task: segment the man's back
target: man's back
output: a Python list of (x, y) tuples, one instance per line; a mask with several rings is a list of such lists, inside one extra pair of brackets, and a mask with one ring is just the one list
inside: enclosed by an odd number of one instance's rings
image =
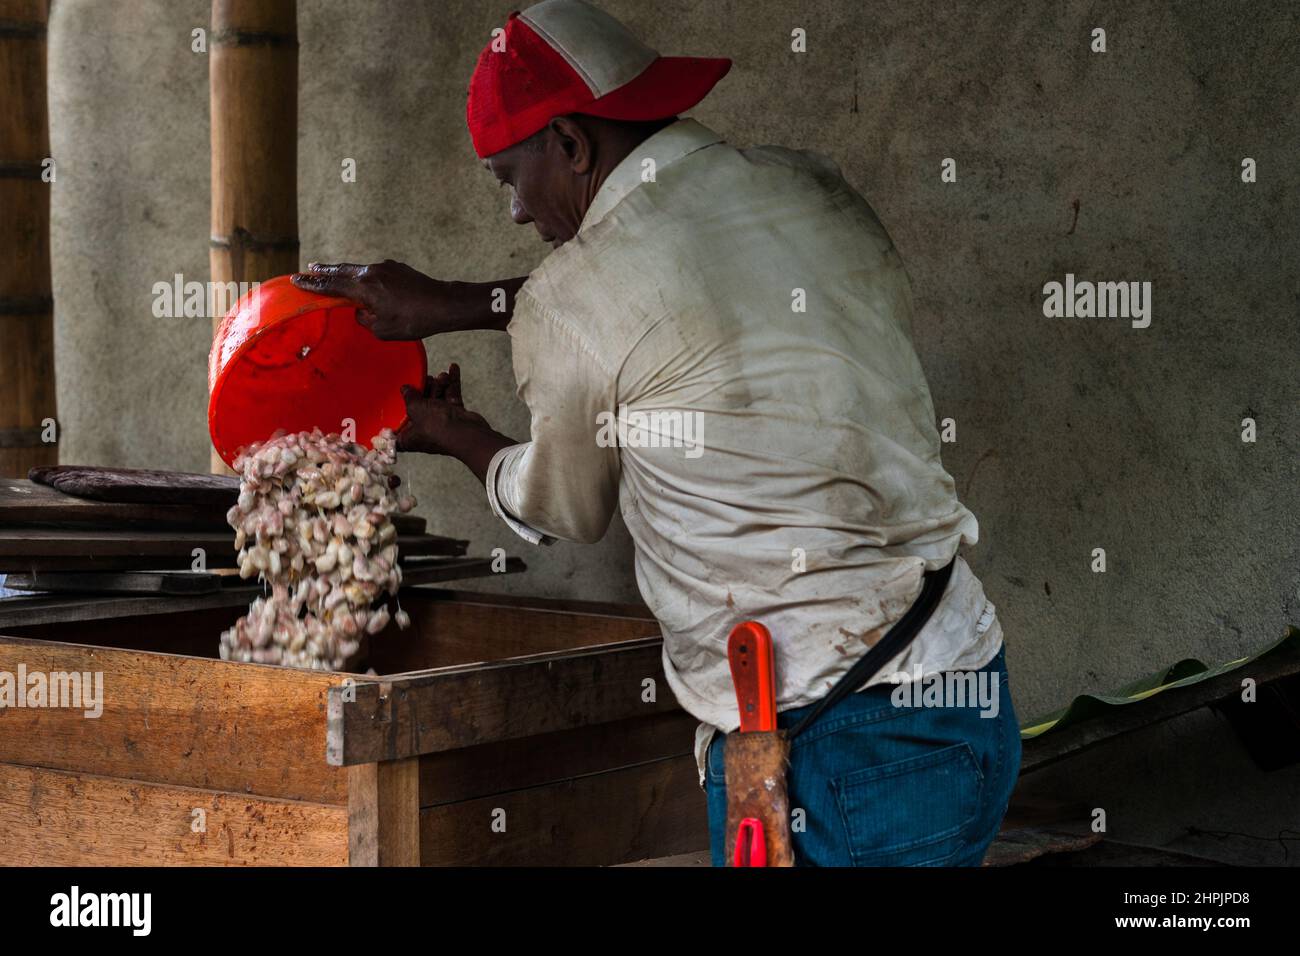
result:
[[(778, 703), (782, 709), (812, 702), (900, 617), (919, 591), (922, 569), (943, 565), (979, 532), (942, 467), (930, 394), (910, 340), (911, 299), (906, 274), (892, 244), (870, 208), (824, 159), (776, 147), (736, 150), (691, 120), (654, 135), (610, 174), (576, 236), (535, 271), (522, 290), (511, 327), (521, 394), (534, 410), (534, 445), (554, 426), (589, 432), (567, 444), (609, 443), (600, 426), (619, 416), (621, 446), (596, 471), (618, 475), (618, 505), (635, 543), (641, 592), (665, 630), (665, 669), (679, 702), (705, 722), (730, 729), (736, 722), (725, 652), (726, 635), (738, 620), (759, 618), (775, 636), (778, 661)], [(945, 603), (904, 660), (942, 667), (985, 663), (998, 647), (980, 586), (960, 561)], [(595, 488), (574, 488), (572, 513), (547, 515), (535, 526), (563, 537), (598, 538), (610, 505)], [(529, 488), (547, 468), (503, 469), (502, 503), (528, 521)], [(552, 468), (544, 495), (553, 501), (552, 482), (573, 479)]]

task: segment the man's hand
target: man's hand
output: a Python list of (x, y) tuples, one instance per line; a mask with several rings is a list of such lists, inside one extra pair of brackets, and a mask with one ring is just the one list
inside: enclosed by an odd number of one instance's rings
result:
[(398, 448), (402, 451), (415, 451), (454, 457), (465, 463), (481, 482), (485, 482), (488, 466), (498, 450), (517, 443), (512, 439), (495, 432), (482, 416), (465, 408), (463, 402), (459, 366), (453, 362), (447, 371), (427, 378), (423, 390), (408, 385), (401, 387), (408, 417), (397, 433)]
[(381, 340), (418, 340), (438, 333), (479, 329), (504, 330), (513, 311), (514, 294), (527, 278), (523, 277), (491, 283), (450, 282), (434, 279), (394, 259), (364, 266), (347, 263), (331, 264), (310, 263), (307, 272), (294, 274), (291, 279), (295, 286), (307, 291), (349, 299), (359, 305), (357, 320)]
[(439, 282), (401, 263), (386, 260), (372, 265), (310, 263), (307, 272), (293, 275), (292, 280), (296, 286), (307, 291), (350, 299), (359, 305), (357, 321), (383, 340), (418, 340), (443, 330), (440, 326), (446, 324), (451, 304), (450, 283)]

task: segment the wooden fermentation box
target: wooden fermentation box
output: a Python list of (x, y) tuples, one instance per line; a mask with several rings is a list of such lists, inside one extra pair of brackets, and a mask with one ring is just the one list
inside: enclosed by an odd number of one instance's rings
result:
[(522, 598), (412, 586), (400, 594), (414, 626), (404, 633), (393, 626), (372, 641), (368, 663), (380, 677), (317, 672), (217, 659), (218, 635), (244, 611), (247, 601), (213, 608), (212, 597), (45, 598), (19, 611), (0, 601), (0, 672), (102, 672), (103, 715), (88, 719), (79, 708), (0, 708), (0, 860), (15, 865), (396, 865), (613, 864), (692, 851), (707, 845), (705, 802), (691, 752), (695, 722), (677, 707), (663, 677), (658, 626), (643, 608)]

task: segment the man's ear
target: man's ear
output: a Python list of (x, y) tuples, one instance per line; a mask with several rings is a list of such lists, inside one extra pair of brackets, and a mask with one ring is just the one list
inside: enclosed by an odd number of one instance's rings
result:
[(571, 117), (562, 116), (552, 119), (549, 126), (555, 136), (560, 147), (564, 152), (575, 175), (584, 175), (592, 170), (595, 150), (593, 138), (588, 130), (580, 123)]

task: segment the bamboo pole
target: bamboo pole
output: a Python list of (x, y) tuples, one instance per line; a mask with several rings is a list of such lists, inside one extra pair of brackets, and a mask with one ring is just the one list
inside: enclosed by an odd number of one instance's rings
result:
[(0, 477), (25, 477), (29, 467), (57, 464), (58, 446), (41, 439), (53, 436), (41, 423), (56, 419), (52, 293), (50, 255), (50, 183), (42, 179), (43, 163), (49, 156), (46, 29), (48, 14), (47, 0), (0, 0), (0, 113), (0, 257), (5, 265), (0, 270)]
[[(211, 33), (209, 37), (211, 130), (211, 280), (215, 283), (259, 281), (299, 270), (296, 191), (297, 109), (297, 41), (295, 0), (213, 0)], [(214, 450), (210, 458), (213, 472), (229, 472)], [(214, 316), (214, 334), (221, 316)]]

